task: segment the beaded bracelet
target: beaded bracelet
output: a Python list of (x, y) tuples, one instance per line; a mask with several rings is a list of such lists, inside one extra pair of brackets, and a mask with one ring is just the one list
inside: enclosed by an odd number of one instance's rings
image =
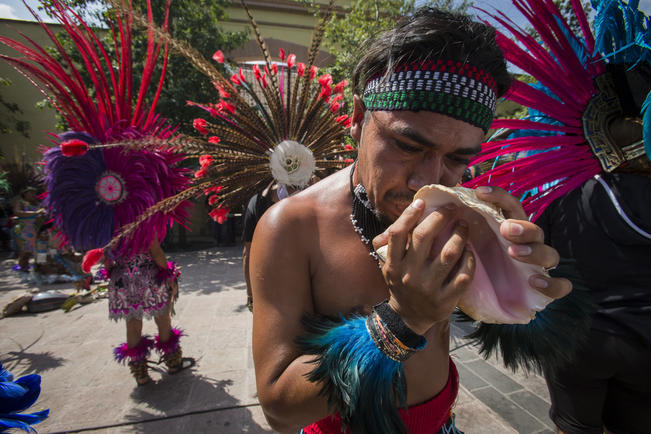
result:
[(373, 341), (380, 351), (394, 361), (401, 362), (405, 360), (415, 352), (423, 349), (426, 344), (426, 339), (422, 336), (415, 333), (407, 326), (399, 315), (390, 307), (386, 301), (375, 306), (366, 320), (366, 327)]

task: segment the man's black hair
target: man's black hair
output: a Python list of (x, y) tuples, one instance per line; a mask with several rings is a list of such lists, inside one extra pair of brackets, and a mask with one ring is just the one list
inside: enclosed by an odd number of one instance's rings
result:
[(414, 61), (436, 60), (440, 59), (457, 61), (475, 66), (485, 71), (495, 79), (498, 96), (502, 96), (508, 89), (511, 83), (511, 77), (507, 70), (502, 50), (497, 46), (495, 29), (485, 24), (474, 21), (467, 15), (449, 12), (429, 7), (419, 8), (413, 15), (403, 17), (393, 29), (386, 31), (366, 43), (352, 77), (353, 92), (361, 96), (367, 81), (379, 75), (389, 75), (397, 65)]

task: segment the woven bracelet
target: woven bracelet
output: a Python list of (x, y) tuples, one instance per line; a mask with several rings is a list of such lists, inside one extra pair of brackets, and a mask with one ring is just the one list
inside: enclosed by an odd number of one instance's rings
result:
[(167, 268), (159, 268), (156, 276), (156, 280), (160, 285), (164, 282), (173, 281), (177, 281), (181, 274), (179, 267), (177, 267), (175, 262), (169, 261), (167, 263)]
[(423, 349), (426, 344), (426, 339), (422, 336), (414, 332), (407, 326), (399, 315), (398, 315), (386, 301), (375, 306), (366, 321), (366, 327), (373, 341), (380, 351), (393, 360), (399, 362), (404, 361), (415, 352)]

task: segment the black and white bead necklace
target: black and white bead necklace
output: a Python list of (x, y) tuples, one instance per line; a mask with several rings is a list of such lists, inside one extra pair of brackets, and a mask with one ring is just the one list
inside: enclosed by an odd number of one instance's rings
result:
[(375, 260), (381, 269), (381, 263), (378, 256), (373, 247), (372, 240), (378, 235), (384, 232), (386, 226), (382, 224), (375, 212), (374, 208), (370, 202), (366, 191), (364, 187), (361, 183), (354, 186), (353, 177), (357, 162), (351, 166), (350, 179), (350, 189), (352, 196), (352, 211), (350, 218), (354, 229), (360, 237), (362, 242), (369, 248), (370, 254)]

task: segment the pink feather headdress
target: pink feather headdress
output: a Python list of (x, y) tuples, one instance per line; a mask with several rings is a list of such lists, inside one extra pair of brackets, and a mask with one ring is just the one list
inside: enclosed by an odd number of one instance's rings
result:
[[(148, 32), (145, 63), (142, 71), (134, 72), (132, 46), (132, 17), (117, 13), (110, 29), (115, 54), (110, 54), (98, 37), (79, 15), (60, 0), (53, 0), (50, 5), (43, 3), (48, 12), (57, 19), (72, 42), (75, 52), (67, 52), (50, 28), (30, 9), (53, 44), (59, 59), (51, 55), (37, 43), (22, 33), (23, 42), (0, 36), (0, 42), (21, 53), (22, 57), (0, 56), (20, 72), (42, 92), (63, 117), (71, 131), (58, 135), (52, 134), (61, 145), (46, 150), (44, 158), (47, 194), (45, 202), (57, 224), (76, 249), (87, 250), (109, 246), (113, 254), (129, 256), (146, 250), (154, 239), (162, 240), (169, 225), (174, 221), (184, 221), (187, 217), (187, 201), (171, 210), (151, 214), (147, 220), (131, 231), (131, 237), (115, 240), (116, 236), (151, 206), (185, 189), (190, 182), (186, 170), (178, 166), (183, 156), (158, 145), (174, 136), (174, 131), (155, 111), (166, 71), (168, 47), (164, 42), (156, 42), (152, 31)], [(152, 96), (150, 89), (161, 52), (162, 60), (160, 77)], [(153, 21), (151, 3), (147, 1), (148, 20)], [(169, 8), (168, 1), (163, 28), (167, 28)], [(134, 78), (140, 79), (139, 87), (135, 90)], [(145, 99), (151, 95), (151, 104)]]
[[(532, 135), (484, 143), (480, 154), (470, 164), (475, 165), (507, 155), (528, 152), (528, 156), (516, 159), (488, 170), (463, 185), (470, 187), (493, 185), (503, 187), (517, 197), (527, 192), (535, 192), (522, 201), (525, 211), (535, 219), (551, 202), (579, 186), (602, 170), (600, 163), (593, 153), (584, 133), (584, 113), (589, 103), (600, 92), (594, 80), (606, 71), (602, 56), (594, 51), (594, 38), (588, 24), (584, 10), (578, 0), (572, 0), (572, 6), (581, 28), (582, 37), (575, 35), (552, 0), (513, 0), (514, 4), (540, 36), (540, 43), (501, 12), (489, 15), (510, 34), (497, 31), (497, 41), (508, 61), (536, 79), (540, 85), (550, 91), (553, 96), (534, 86), (516, 79), (504, 98), (540, 112), (555, 122), (551, 123), (519, 119), (495, 119), (491, 128), (535, 131)], [(555, 134), (544, 137), (533, 135), (537, 130)], [(544, 151), (535, 154), (529, 151)]]

